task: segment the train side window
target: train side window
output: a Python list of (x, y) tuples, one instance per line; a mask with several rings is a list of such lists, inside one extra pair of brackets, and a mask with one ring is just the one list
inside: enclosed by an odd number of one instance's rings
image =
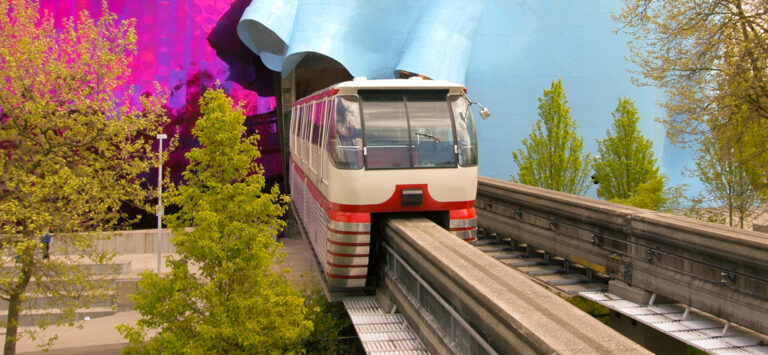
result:
[(293, 134), (294, 130), (294, 118), (295, 110), (291, 110), (291, 113), (289, 121), (289, 152), (293, 152), (293, 149), (292, 149), (294, 142)]
[(298, 135), (297, 154), (303, 161), (304, 157), (303, 153), (304, 145), (304, 134), (306, 128), (305, 123), (306, 105), (302, 105), (300, 115), (299, 115), (297, 124), (298, 126)]
[(319, 101), (314, 104), (312, 119), (311, 142), (310, 148), (311, 154), (311, 169), (315, 172), (319, 172), (319, 160), (320, 156), (319, 152), (320, 146), (320, 138), (322, 133), (322, 129), (324, 117), (324, 101)]
[(303, 117), (302, 122), (304, 129), (302, 140), (302, 150), (301, 154), (304, 161), (309, 163), (309, 140), (311, 125), (310, 119), (311, 115), (311, 107), (312, 109), (311, 102), (305, 105)]
[(289, 144), (290, 150), (294, 155), (296, 154), (297, 134), (297, 124), (299, 108), (296, 106), (294, 106), (291, 111), (291, 122), (290, 140)]
[(321, 137), (321, 177), (324, 179), (327, 173), (325, 166), (325, 157), (327, 156), (324, 152), (326, 151), (328, 142), (329, 130), (333, 127), (332, 123), (335, 111), (331, 108), (333, 102), (331, 98), (327, 98), (325, 101), (325, 117), (323, 129), (323, 134)]
[(334, 166), (340, 169), (362, 169), (363, 163), (362, 128), (358, 96), (338, 96), (334, 101), (334, 120), (331, 125), (328, 136), (327, 152)]
[(456, 132), (459, 161), (459, 166), (474, 166), (478, 165), (478, 149), (476, 128), (469, 101), (465, 96), (457, 95), (450, 95), (448, 100), (452, 108)]
[(301, 107), (299, 106), (295, 106), (294, 108), (295, 114), (293, 118), (294, 118), (294, 145), (292, 148), (294, 155), (298, 155), (299, 135)]
[(304, 143), (305, 121), (305, 107), (303, 104), (300, 108), (300, 113), (298, 117), (298, 123), (297, 121), (298, 126), (297, 133), (298, 142), (297, 147), (297, 155), (303, 160), (304, 157), (303, 152)]

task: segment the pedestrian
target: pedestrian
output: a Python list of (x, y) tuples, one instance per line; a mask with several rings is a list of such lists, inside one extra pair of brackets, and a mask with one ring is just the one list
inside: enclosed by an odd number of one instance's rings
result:
[(45, 234), (41, 237), (41, 241), (44, 245), (43, 258), (45, 259), (49, 259), (49, 250), (52, 236), (50, 233), (50, 228), (46, 226), (45, 230)]

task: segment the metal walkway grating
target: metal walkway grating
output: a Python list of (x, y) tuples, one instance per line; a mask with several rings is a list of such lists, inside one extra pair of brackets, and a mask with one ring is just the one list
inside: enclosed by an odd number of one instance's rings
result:
[(713, 354), (749, 354), (768, 355), (768, 346), (760, 336), (729, 324), (725, 321), (688, 308), (680, 304), (648, 305), (641, 305), (625, 300), (618, 296), (607, 292), (580, 292), (581, 297), (589, 299), (673, 337), (689, 345)]
[(373, 297), (359, 297), (357, 298), (348, 298), (343, 300), (344, 305), (358, 334), (362, 344), (367, 354), (384, 355), (425, 355), (430, 353), (418, 338), (401, 314), (392, 314), (384, 312)]

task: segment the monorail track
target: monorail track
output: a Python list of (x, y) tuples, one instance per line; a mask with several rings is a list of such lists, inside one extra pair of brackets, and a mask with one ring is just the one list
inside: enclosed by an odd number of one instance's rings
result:
[(520, 243), (512, 238), (478, 230), (478, 240), (474, 244), (478, 249), (508, 266), (519, 271), (535, 282), (561, 296), (568, 297), (576, 296), (580, 292), (600, 292), (607, 291), (609, 278), (581, 265), (574, 263), (569, 260), (549, 253), (534, 246)]

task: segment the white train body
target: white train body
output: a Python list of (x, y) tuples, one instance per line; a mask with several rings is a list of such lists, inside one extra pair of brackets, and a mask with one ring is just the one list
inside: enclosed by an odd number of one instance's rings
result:
[(464, 86), (444, 81), (392, 79), (343, 82), (297, 101), (293, 108), (290, 131), (290, 186), (292, 199), (331, 288), (353, 288), (365, 286), (370, 257), (372, 215), (407, 212), (430, 214), (442, 218), (453, 233), (467, 241), (475, 241), (477, 221), (473, 207), (477, 188), (477, 141), (474, 122)]

